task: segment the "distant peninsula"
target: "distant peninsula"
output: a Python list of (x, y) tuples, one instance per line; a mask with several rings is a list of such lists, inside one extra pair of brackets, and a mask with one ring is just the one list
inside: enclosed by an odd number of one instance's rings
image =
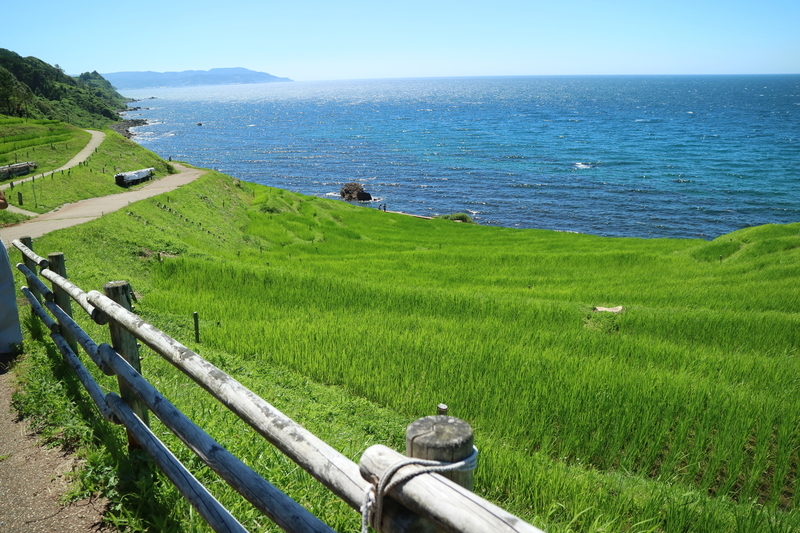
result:
[(150, 71), (138, 72), (120, 72), (103, 74), (104, 78), (110, 82), (117, 90), (165, 87), (181, 87), (213, 85), (247, 84), (281, 82), (288, 82), (293, 80), (283, 77), (279, 77), (266, 73), (254, 71), (244, 68), (215, 68), (207, 71), (193, 70), (178, 72), (154, 72)]

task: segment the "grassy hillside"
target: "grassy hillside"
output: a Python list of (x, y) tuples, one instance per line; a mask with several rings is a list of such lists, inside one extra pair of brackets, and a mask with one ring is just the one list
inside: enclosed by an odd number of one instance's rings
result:
[[(49, 171), (64, 165), (90, 140), (90, 134), (74, 126), (56, 121), (48, 120), (28, 120), (0, 115), (0, 167), (20, 162), (34, 161), (38, 166), (34, 174), (0, 179), (0, 183), (15, 182), (35, 174)], [(17, 223), (28, 218), (27, 216), (0, 210), (0, 227)], [(18, 196), (14, 190), (7, 190), (6, 195), (11, 204), (18, 205)], [(26, 197), (33, 203), (33, 197), (23, 195), (23, 202)]]
[[(106, 141), (80, 166), (31, 181), (16, 184), (13, 190), (6, 194), (9, 203), (33, 212), (45, 213), (65, 204), (93, 197), (119, 193), (127, 190), (116, 185), (114, 176), (117, 172), (152, 167), (156, 169), (156, 178), (175, 172), (172, 166), (152, 153), (142, 151), (138, 145), (111, 130), (106, 130)], [(34, 174), (39, 174), (63, 165), (79, 150), (85, 146), (90, 136), (87, 132), (59, 122), (41, 121), (37, 123), (16, 123), (19, 119), (0, 119), (0, 134), (15, 130), (23, 132), (17, 136), (0, 136), (0, 159), (6, 156), (12, 163), (16, 160), (34, 160), (39, 166)], [(32, 137), (26, 141), (14, 141), (15, 137)], [(5, 181), (18, 181), (27, 175)], [(19, 193), (23, 197), (23, 205), (19, 204)]]
[[(795, 292), (800, 270), (800, 225), (751, 227), (711, 241), (614, 239), (546, 231), (483, 227), (446, 220), (423, 220), (250, 184), (211, 171), (198, 182), (92, 222), (36, 240), (37, 253), (65, 252), (71, 279), (88, 291), (116, 279), (129, 279), (138, 295), (137, 312), (190, 346), (356, 460), (368, 445), (380, 442), (402, 449), (404, 425), (444, 404), (474, 426), (481, 455), (475, 491), (549, 531), (794, 531), (800, 527), (795, 486), (799, 445), (800, 305)], [(94, 419), (90, 409), (69, 407), (76, 394), (60, 372), (56, 357), (31, 342), (26, 374), (30, 392), (17, 401), (23, 411), (60, 413), (68, 421), (47, 430), (71, 443), (105, 439), (105, 446), (87, 448), (88, 467), (82, 478), (84, 490), (103, 489), (114, 498), (137, 486), (112, 513), (113, 520), (141, 530), (203, 529), (172, 490), (158, 482), (154, 488), (126, 469), (121, 435)], [(342, 532), (358, 529), (358, 517), (328, 496), (199, 391), (186, 386), (186, 378), (151, 354), (145, 354), (143, 373), (213, 435)], [(252, 530), (264, 530), (268, 524), (240, 502), (234, 511)], [(191, 343), (193, 311), (201, 314), (201, 345)], [(625, 306), (621, 315), (592, 312), (593, 306)], [(214, 477), (186, 452), (179, 451), (208, 480)], [(236, 500), (215, 481), (213, 491), (226, 503)], [(102, 341), (106, 331), (87, 325)], [(69, 393), (63, 402), (52, 390)]]
[(0, 166), (29, 161), (36, 162), (38, 166), (36, 173), (46, 172), (64, 165), (82, 148), (89, 142), (90, 134), (83, 130), (71, 125), (62, 122), (51, 120), (29, 120), (0, 115)]

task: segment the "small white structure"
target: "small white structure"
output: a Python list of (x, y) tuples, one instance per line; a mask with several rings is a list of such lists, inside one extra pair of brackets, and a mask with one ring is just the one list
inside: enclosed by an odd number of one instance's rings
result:
[(154, 175), (154, 168), (147, 168), (139, 170), (119, 173), (115, 175), (115, 181), (118, 186), (127, 187), (140, 183), (149, 179)]
[(0, 167), (0, 179), (4, 179), (20, 175), (24, 175), (36, 169), (38, 165), (34, 162), (22, 162)]

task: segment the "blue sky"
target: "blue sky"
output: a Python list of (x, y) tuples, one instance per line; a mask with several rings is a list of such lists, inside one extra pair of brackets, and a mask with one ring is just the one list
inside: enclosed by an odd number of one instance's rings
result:
[(729, 74), (800, 73), (800, 0), (719, 1), (697, 0), (527, 0), (474, 1), (470, 0), (334, 0), (324, 1), (302, 0), (138, 0), (134, 2), (39, 0), (21, 1), (3, 0), (0, 47), (60, 65), (69, 75), (85, 72), (208, 70), (217, 67), (243, 67), (300, 80), (459, 76), (594, 74)]

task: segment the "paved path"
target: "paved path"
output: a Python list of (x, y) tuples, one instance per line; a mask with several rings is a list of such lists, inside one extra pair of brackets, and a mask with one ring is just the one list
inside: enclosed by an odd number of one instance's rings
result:
[(123, 193), (89, 199), (65, 205), (58, 209), (41, 215), (17, 225), (0, 229), (0, 237), (6, 248), (10, 248), (13, 240), (25, 236), (36, 238), (52, 231), (80, 224), (98, 218), (104, 214), (113, 212), (122, 208), (133, 202), (148, 198), (174, 189), (198, 178), (204, 171), (185, 167), (179, 164), (171, 163), (179, 172), (149, 183), (141, 188)]
[[(18, 180), (11, 180), (16, 184), (30, 181), (34, 178), (41, 178), (60, 171), (67, 170), (76, 166), (83, 162), (98, 148), (105, 138), (106, 133), (92, 130), (84, 130), (91, 134), (91, 138), (88, 144), (83, 149), (64, 165), (54, 170)], [(9, 204), (8, 211), (35, 217), (40, 214), (25, 210)], [(10, 187), (10, 183), (0, 185), (0, 191)]]

